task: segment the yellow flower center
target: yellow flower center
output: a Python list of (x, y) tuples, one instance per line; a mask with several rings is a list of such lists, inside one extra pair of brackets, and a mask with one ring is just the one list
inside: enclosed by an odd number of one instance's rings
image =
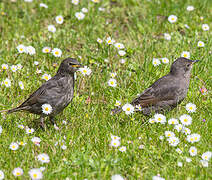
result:
[(158, 117), (158, 121), (161, 121), (163, 119), (159, 118)]
[(33, 174), (33, 177), (36, 178), (37, 178), (37, 174)]
[(45, 158), (43, 157), (40, 159), (45, 160)]
[(48, 111), (50, 109), (47, 107), (45, 107), (45, 111)]
[(85, 69), (82, 71), (85, 73), (87, 73), (87, 70)]
[(114, 145), (117, 145), (117, 143), (114, 143)]
[(175, 20), (175, 18), (171, 18), (171, 20)]
[(8, 83), (6, 80), (5, 82), (6, 86)]
[(194, 107), (189, 107), (190, 110), (194, 109), (192, 108)]
[(62, 19), (63, 18), (58, 18), (58, 21), (61, 21)]
[(194, 152), (194, 149), (192, 149), (191, 152)]
[(110, 82), (112, 86), (114, 83), (113, 81)]
[(49, 49), (45, 49), (45, 52), (49, 52)]
[(129, 107), (125, 110), (130, 111), (130, 107)]
[(57, 55), (60, 53), (57, 51), (54, 53)]
[(20, 48), (20, 51), (23, 51), (23, 48)]
[(111, 40), (108, 40), (108, 43), (111, 43)]
[(188, 120), (186, 119), (184, 119), (184, 122), (188, 122)]
[(44, 79), (48, 80), (48, 76), (44, 76)]
[(22, 174), (19, 172), (16, 173), (17, 177), (18, 176)]
[(14, 145), (13, 144), (12, 149), (15, 149), (16, 146)]

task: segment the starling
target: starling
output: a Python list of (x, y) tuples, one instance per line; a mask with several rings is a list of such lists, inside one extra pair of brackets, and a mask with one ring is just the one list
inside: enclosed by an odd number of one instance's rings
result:
[[(68, 59), (63, 60), (55, 76), (41, 85), (41, 87), (37, 89), (34, 93), (32, 93), (26, 101), (25, 101), (19, 106), (13, 109), (9, 110), (8, 109), (8, 113), (12, 113), (18, 111), (27, 111), (34, 114), (40, 115), (40, 124), (43, 129), (44, 127), (44, 117), (49, 116), (51, 122), (54, 124), (54, 116), (62, 111), (72, 101), (74, 93), (74, 74), (78, 69), (81, 65), (76, 59), (70, 58), (66, 58)], [(45, 104), (49, 104), (52, 108), (52, 112), (49, 114), (44, 114), (42, 110), (42, 105), (44, 105)]]
[[(163, 112), (166, 110), (170, 110), (174, 108), (183, 101), (184, 98), (186, 97), (189, 86), (190, 76), (191, 70), (194, 63), (198, 62), (198, 60), (190, 60), (186, 58), (182, 57), (181, 57), (176, 60), (175, 60), (171, 66), (171, 68), (170, 72), (166, 75), (162, 77), (155, 82), (148, 88), (130, 103), (135, 107), (138, 106), (142, 107), (141, 108), (141, 112), (145, 115), (149, 116), (153, 112), (160, 113), (158, 112)], [(114, 114), (118, 113), (122, 111), (122, 107), (115, 109), (112, 110), (112, 114)]]

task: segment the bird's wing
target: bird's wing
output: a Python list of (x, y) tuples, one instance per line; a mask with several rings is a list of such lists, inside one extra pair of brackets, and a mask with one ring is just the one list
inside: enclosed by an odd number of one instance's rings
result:
[(136, 98), (133, 100), (131, 104), (134, 105), (141, 105), (142, 107), (146, 107), (154, 105), (161, 101), (163, 101), (174, 100), (179, 89), (175, 83), (167, 80), (170, 78), (164, 77), (157, 81)]

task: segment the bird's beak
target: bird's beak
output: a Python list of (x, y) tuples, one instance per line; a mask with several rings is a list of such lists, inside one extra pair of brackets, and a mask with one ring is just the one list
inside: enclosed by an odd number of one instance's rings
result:
[(71, 66), (74, 67), (79, 68), (83, 66), (80, 64), (76, 64)]
[(192, 64), (193, 64), (199, 61), (200, 60), (192, 60)]

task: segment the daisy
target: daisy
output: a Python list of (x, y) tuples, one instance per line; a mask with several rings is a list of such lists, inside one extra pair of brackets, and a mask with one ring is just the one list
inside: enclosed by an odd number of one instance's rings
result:
[(137, 111), (141, 111), (142, 110), (142, 106), (140, 105), (136, 105), (135, 107)]
[(39, 145), (41, 141), (42, 140), (38, 137), (34, 137), (30, 140), (36, 145)]
[(40, 154), (37, 156), (38, 160), (42, 162), (43, 163), (49, 163), (50, 161), (49, 156), (47, 154), (43, 153), (41, 154)]
[(24, 85), (22, 81), (21, 81), (18, 83), (21, 89), (23, 90), (24, 89)]
[(165, 180), (165, 179), (159, 176), (154, 176), (153, 175), (152, 180)]
[(32, 180), (39, 180), (43, 178), (43, 176), (41, 170), (39, 168), (35, 168), (33, 169), (32, 169), (28, 172)]
[(179, 132), (183, 129), (183, 125), (182, 124), (179, 124), (175, 125), (174, 129), (175, 129)]
[(56, 32), (56, 29), (54, 25), (48, 25), (48, 31), (52, 32), (52, 33)]
[(186, 104), (186, 110), (190, 113), (192, 113), (196, 111), (196, 105), (191, 103), (187, 103), (189, 104)]
[(88, 11), (88, 9), (86, 8), (82, 8), (82, 10), (80, 10), (84, 13), (87, 13)]
[(192, 134), (187, 136), (187, 141), (192, 143), (197, 142), (200, 140), (200, 135), (198, 134)]
[(166, 122), (166, 117), (164, 115), (160, 114), (155, 114), (154, 116), (155, 122), (163, 124)]
[(109, 79), (108, 84), (108, 85), (112, 87), (116, 87), (117, 86), (117, 82), (116, 79), (113, 78)]
[(118, 53), (120, 56), (125, 56), (126, 54), (126, 52), (122, 50), (119, 50)]
[(155, 119), (151, 118), (149, 120), (150, 125), (151, 124), (155, 123)]
[(42, 3), (40, 3), (40, 7), (43, 7), (47, 9), (48, 7), (46, 4)]
[(85, 66), (83, 68), (79, 68), (79, 71), (85, 76), (86, 75), (90, 75), (92, 71), (89, 67)]
[(72, 2), (71, 0), (72, 4), (77, 5), (79, 4), (79, 0), (72, 0)]
[(16, 143), (14, 142), (10, 144), (9, 148), (12, 150), (17, 150), (19, 147), (20, 146)]
[(17, 66), (15, 65), (13, 65), (10, 67), (11, 71), (16, 72), (17, 70)]
[(152, 63), (154, 66), (157, 66), (161, 64), (160, 60), (156, 58), (153, 58)]
[(52, 54), (56, 57), (61, 57), (62, 53), (62, 52), (59, 48), (55, 48), (52, 50)]
[(59, 15), (58, 17), (57, 15), (55, 19), (58, 24), (62, 24), (64, 20), (63, 17), (64, 16)]
[(168, 64), (169, 63), (169, 59), (165, 57), (166, 58), (162, 58), (161, 60), (164, 64)]
[(37, 65), (40, 63), (38, 61), (34, 61), (34, 65), (38, 66)]
[(23, 169), (18, 167), (19, 168), (15, 168), (12, 172), (13, 175), (17, 177), (17, 176), (21, 176), (23, 173)]
[(121, 104), (121, 102), (117, 100), (116, 101), (116, 102), (114, 106), (120, 106)]
[(103, 41), (102, 39), (98, 38), (97, 37), (97, 42), (101, 44)]
[(200, 141), (200, 137), (202, 137), (198, 134), (195, 133), (193, 134), (192, 135), (194, 139), (194, 142), (196, 142)]
[(17, 143), (21, 146), (26, 146), (24, 145), (28, 144), (22, 141), (21, 141)]
[(201, 163), (203, 167), (208, 167), (208, 161), (202, 160), (200, 160)]
[(123, 44), (121, 43), (115, 43), (114, 46), (118, 49), (124, 49), (125, 48)]
[(6, 78), (3, 82), (3, 83), (6, 87), (10, 87), (11, 86), (11, 82), (10, 79)]
[(61, 148), (61, 149), (66, 150), (67, 148), (67, 146), (66, 145), (62, 145)]
[(26, 49), (26, 53), (30, 55), (34, 55), (36, 53), (35, 48), (31, 46), (27, 46)]
[(200, 47), (204, 47), (205, 46), (204, 42), (200, 41), (199, 40), (197, 46)]
[(2, 132), (2, 126), (0, 126), (0, 135)]
[(164, 33), (164, 39), (169, 40), (171, 40), (171, 35), (167, 33)]
[(203, 23), (202, 28), (204, 31), (208, 31), (210, 29), (208, 25), (209, 24), (204, 24)]
[(3, 70), (7, 70), (8, 69), (8, 65), (6, 64), (2, 64), (2, 66), (1, 66)]
[(186, 24), (183, 25), (188, 29), (190, 29), (190, 27)]
[(114, 44), (115, 42), (115, 40), (110, 37), (109, 36), (106, 40), (106, 43), (109, 44)]
[(38, 168), (43, 172), (43, 171), (47, 168), (43, 167)]
[(178, 145), (180, 141), (179, 142), (179, 138), (175, 137), (171, 137), (167, 139), (169, 140), (168, 141), (170, 145), (175, 147), (176, 146)]
[(51, 49), (50, 47), (44, 47), (42, 50), (43, 53), (50, 53)]
[(120, 63), (123, 64), (127, 61), (124, 59), (120, 59)]
[(120, 144), (121, 144), (119, 140), (112, 140), (110, 144), (111, 146), (116, 147), (120, 146)]
[(190, 57), (190, 52), (186, 51), (184, 51), (181, 53), (181, 57), (184, 57), (189, 59)]
[(51, 79), (51, 75), (47, 74), (43, 74), (42, 76), (42, 80), (43, 79), (47, 81), (50, 79)]
[(168, 124), (172, 125), (176, 125), (179, 124), (178, 120), (174, 118), (172, 118), (168, 120)]
[(183, 163), (182, 162), (178, 162), (177, 166), (178, 165), (180, 167), (184, 166), (183, 165)]
[(17, 64), (17, 69), (20, 70), (21, 70), (23, 66), (21, 64)]
[(105, 11), (105, 8), (101, 7), (99, 7), (98, 10), (101, 11)]
[(192, 160), (191, 158), (186, 158), (186, 162), (190, 163)]
[(177, 16), (173, 15), (171, 15), (168, 17), (168, 21), (171, 23), (175, 23), (177, 20)]
[(165, 131), (165, 135), (167, 138), (174, 137), (175, 137), (175, 134), (171, 131)]
[(201, 156), (203, 160), (208, 161), (209, 161), (212, 155), (212, 153), (209, 151), (206, 152), (201, 155), (203, 156)]
[(3, 180), (4, 178), (4, 174), (2, 170), (0, 170), (0, 180)]
[[(124, 179), (121, 175), (117, 174), (111, 176), (111, 180), (124, 180)], [(95, 0), (91, 0), (93, 1)]]
[(180, 154), (182, 154), (182, 150), (179, 148), (177, 148), (176, 151), (177, 152)]
[(121, 138), (117, 136), (111, 135), (111, 139), (114, 140), (120, 140)]
[(189, 154), (192, 156), (196, 156), (197, 155), (197, 151), (196, 147), (192, 146), (191, 146), (189, 150)]
[(21, 44), (17, 46), (17, 49), (19, 53), (23, 53), (26, 52), (26, 47), (23, 45)]
[(183, 128), (182, 132), (187, 135), (189, 135), (191, 132), (192, 131), (188, 128)]
[(190, 5), (188, 6), (187, 7), (187, 11), (193, 11), (194, 9), (194, 7)]
[(124, 152), (126, 151), (126, 148), (127, 147), (123, 146), (119, 148), (119, 151)]
[(110, 76), (113, 78), (115, 78), (117, 74), (115, 73), (110, 73)]
[(32, 128), (26, 128), (26, 134), (33, 134), (35, 130)]
[(122, 108), (123, 112), (124, 110), (126, 114), (129, 115), (133, 113), (134, 111), (134, 107), (130, 104), (126, 103), (128, 104), (125, 104)]
[(185, 115), (181, 115), (179, 118), (179, 119), (183, 125), (188, 126), (186, 125), (191, 125), (192, 121), (192, 120), (191, 116), (184, 114)]
[(76, 11), (75, 16), (78, 20), (80, 20), (84, 19), (85, 15), (85, 14), (81, 12), (77, 12)]
[(49, 104), (43, 104), (42, 107), (42, 112), (47, 115), (51, 113), (52, 111), (52, 106)]
[(24, 129), (24, 125), (18, 125), (18, 128), (23, 129)]

